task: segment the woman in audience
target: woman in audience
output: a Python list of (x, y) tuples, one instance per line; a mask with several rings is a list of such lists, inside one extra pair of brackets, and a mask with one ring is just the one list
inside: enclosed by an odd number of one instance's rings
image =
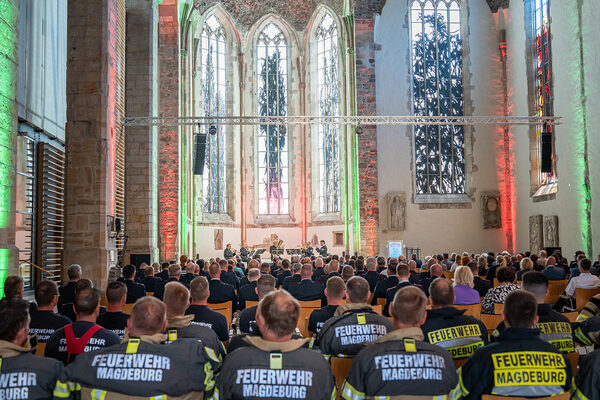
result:
[(450, 270), (451, 272), (455, 272), (455, 271), (459, 266), (463, 266), (464, 265), (462, 262), (462, 257), (461, 255), (457, 255), (455, 259), (455, 261)]
[(522, 279), (522, 275), (527, 272), (533, 270), (534, 265), (531, 259), (527, 257), (526, 257), (521, 260), (520, 265), (520, 270), (516, 272), (517, 280), (517, 281), (521, 281)]
[(465, 266), (461, 266), (456, 269), (454, 276), (454, 287), (455, 299), (454, 304), (459, 305), (464, 305), (479, 304), (481, 300), (478, 292), (473, 289), (474, 283), (474, 279), (473, 274), (470, 268)]
[(516, 283), (516, 274), (513, 268), (502, 266), (497, 269), (496, 274), (499, 284), (499, 286), (494, 287), (489, 290), (481, 304), (483, 309), (488, 313), (493, 313), (495, 303), (504, 303), (506, 296), (511, 292), (520, 288)]
[(481, 276), (485, 277), (487, 272), (487, 257), (483, 256), (478, 257), (477, 260), (478, 274)]

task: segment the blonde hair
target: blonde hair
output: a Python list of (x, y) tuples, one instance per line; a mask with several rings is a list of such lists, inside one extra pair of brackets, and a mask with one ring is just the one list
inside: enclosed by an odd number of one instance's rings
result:
[(526, 257), (522, 259), (520, 263), (520, 266), (522, 270), (532, 270), (533, 268), (533, 262), (530, 258)]
[(474, 285), (474, 279), (473, 274), (470, 268), (465, 266), (460, 266), (455, 270), (454, 277), (454, 286), (459, 285), (464, 285), (468, 286), (473, 289)]
[(498, 255), (496, 258), (497, 265), (500, 267), (503, 267), (507, 265), (507, 262), (503, 255)]

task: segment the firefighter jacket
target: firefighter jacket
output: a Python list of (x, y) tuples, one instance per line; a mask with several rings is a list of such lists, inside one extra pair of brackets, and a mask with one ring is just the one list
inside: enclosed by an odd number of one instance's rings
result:
[(214, 389), (214, 370), (219, 366), (219, 360), (212, 357), (200, 341), (192, 339), (180, 339), (173, 343), (165, 344), (166, 334), (157, 334), (138, 338), (130, 338), (119, 344), (90, 353), (82, 353), (66, 370), (68, 379), (72, 387), (75, 387), (74, 397), (85, 399), (161, 399), (165, 398), (186, 399), (202, 399), (211, 395)]
[(480, 399), (483, 394), (520, 397), (542, 397), (554, 395), (569, 391), (572, 378), (572, 371), (568, 359), (553, 345), (539, 338), (540, 329), (508, 328), (497, 337), (496, 342), (477, 350), (459, 370), (459, 383), (452, 393), (452, 399)]
[(571, 400), (600, 400), (600, 351), (596, 350), (582, 358), (579, 364), (579, 368), (576, 376), (575, 376), (571, 390)]
[(170, 343), (182, 338), (191, 338), (199, 340), (211, 351), (222, 361), (227, 353), (222, 343), (218, 338), (215, 332), (210, 328), (201, 325), (191, 324), (191, 321), (196, 317), (193, 315), (181, 316), (168, 318), (167, 335), (167, 341)]
[(453, 307), (446, 307), (427, 311), (427, 318), (425, 324), (421, 326), (424, 335), (425, 341), (442, 347), (449, 351), (454, 359), (462, 359), (467, 358), (479, 348), (489, 343), (487, 329), (482, 321), (472, 316), (464, 315), (465, 310), (460, 310)]
[(573, 324), (573, 335), (575, 340), (583, 345), (588, 346), (594, 345), (596, 349), (600, 344), (600, 300), (593, 298), (591, 298), (577, 318), (577, 322)]
[[(538, 309), (537, 314), (539, 319), (537, 324), (534, 328), (540, 329), (540, 338), (556, 346), (561, 351), (565, 353), (574, 352), (574, 347), (571, 323), (568, 318), (552, 309), (552, 305), (548, 304), (538, 304)], [(506, 329), (503, 320), (494, 331), (492, 335), (492, 340), (494, 340)]]
[(0, 340), (0, 399), (26, 400), (31, 399), (64, 399), (69, 397), (69, 393), (63, 364), (59, 361), (49, 358), (37, 357), (31, 353), (35, 350), (28, 339), (24, 346), (19, 346), (7, 341)]
[(273, 342), (267, 341), (257, 336), (246, 336), (243, 340), (250, 346), (239, 348), (227, 356), (219, 375), (215, 392), (215, 399), (294, 399), (327, 400), (335, 399), (336, 392), (334, 379), (329, 364), (320, 353), (303, 347), (309, 339), (294, 339), (284, 342)]
[(414, 327), (395, 330), (363, 348), (353, 360), (352, 368), (342, 388), (342, 398), (348, 400), (357, 400), (377, 398), (397, 398), (393, 396), (405, 396), (410, 399), (419, 396), (426, 396), (431, 399), (445, 399), (457, 383), (457, 376), (452, 357), (449, 352), (438, 346), (423, 341), (424, 336), (420, 328)]
[(366, 343), (373, 342), (393, 330), (392, 323), (389, 319), (378, 314), (372, 310), (371, 306), (364, 304), (358, 304), (350, 303), (348, 304), (340, 305), (334, 313), (334, 317), (326, 321), (316, 339), (313, 346), (315, 348), (319, 348), (322, 354), (327, 358), (333, 355), (339, 355), (343, 356), (356, 355)]

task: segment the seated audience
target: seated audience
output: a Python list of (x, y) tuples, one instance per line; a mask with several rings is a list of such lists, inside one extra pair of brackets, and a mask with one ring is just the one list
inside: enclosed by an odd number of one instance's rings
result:
[(399, 281), (397, 274), (397, 264), (390, 263), (387, 267), (387, 277), (380, 279), (377, 283), (375, 287), (371, 301), (371, 305), (377, 305), (377, 300), (381, 298), (385, 301), (387, 294), (388, 289), (392, 288), (398, 285)]
[(59, 298), (57, 306), (59, 311), (63, 305), (69, 303), (74, 303), (75, 293), (75, 288), (76, 284), (82, 277), (82, 273), (81, 266), (77, 264), (73, 264), (68, 267), (67, 271), (67, 275), (69, 280), (64, 286), (59, 287)]
[(426, 278), (420, 281), (419, 283), (422, 287), (422, 289), (425, 293), (428, 298), (429, 294), (429, 287), (430, 285), (435, 279), (443, 276), (443, 272), (442, 267), (438, 264), (434, 264), (430, 266), (429, 271), (429, 276)]
[(66, 364), (71, 363), (80, 354), (111, 346), (120, 342), (120, 338), (112, 332), (95, 323), (99, 314), (101, 293), (99, 291), (90, 287), (76, 291), (74, 306), (76, 317), (74, 322), (55, 331), (50, 337), (47, 342), (44, 356), (54, 358)]
[(348, 265), (347, 265), (343, 267), (342, 272), (342, 278), (344, 281), (345, 282), (353, 276), (354, 276), (354, 269), (352, 266)]
[[(0, 304), (1, 304), (11, 298), (17, 298), (22, 299), (24, 294), (24, 282), (22, 276), (8, 276), (4, 282), (4, 297), (0, 300)], [(37, 306), (34, 302), (28, 302), (29, 308), (30, 313), (36, 310)]]
[(468, 266), (470, 268), (473, 275), (473, 284), (474, 284), (473, 288), (477, 291), (481, 302), (481, 298), (485, 296), (491, 287), (492, 286), (491, 282), (481, 278), (479, 268), (474, 262), (470, 262)]
[(453, 287), (454, 285), (455, 305), (464, 305), (479, 304), (481, 301), (479, 293), (474, 288), (474, 277), (471, 268), (467, 266), (460, 266), (455, 270)]
[(161, 264), (161, 268), (160, 272), (155, 275), (163, 281), (167, 281), (165, 280), (169, 279), (169, 266), (171, 265), (167, 262), (165, 262)]
[(158, 284), (163, 281), (162, 280), (161, 278), (155, 276), (154, 268), (152, 266), (148, 266), (145, 270), (145, 276), (142, 282), (141, 283), (145, 286), (145, 290), (150, 293), (154, 293)]
[(516, 272), (517, 276), (517, 281), (521, 281), (524, 274), (530, 271), (533, 271), (534, 265), (533, 261), (529, 258), (528, 257), (524, 257), (520, 262), (520, 268), (521, 269)]
[[(72, 321), (76, 321), (76, 315), (75, 310), (74, 303), (64, 303), (62, 307), (58, 309), (58, 313), (68, 318)], [(92, 281), (86, 278), (82, 278), (76, 282), (75, 287), (75, 294), (84, 289), (93, 288), (94, 286)], [(99, 315), (105, 314), (106, 310), (105, 306), (100, 306)]]
[(209, 267), (209, 273), (211, 278), (209, 282), (209, 292), (210, 294), (207, 301), (212, 304), (230, 302), (231, 300), (233, 312), (237, 309), (237, 297), (233, 286), (223, 282), (220, 279), (221, 271), (220, 266), (216, 263), (212, 263)]
[(565, 292), (569, 297), (573, 297), (575, 293), (575, 290), (579, 288), (586, 289), (596, 288), (600, 286), (600, 277), (590, 274), (591, 266), (591, 261), (586, 258), (582, 258), (579, 263), (579, 270), (580, 274), (569, 281)]
[(327, 272), (320, 276), (319, 281), (324, 285), (325, 285), (328, 279), (334, 276), (342, 277), (341, 276), (339, 272), (339, 261), (336, 259), (331, 259), (331, 261), (327, 264), (328, 268)]
[(249, 270), (247, 278), (247, 285), (241, 286), (238, 292), (238, 309), (242, 310), (246, 308), (246, 301), (258, 301), (258, 297), (256, 293), (256, 283), (261, 275), (259, 269), (254, 268), (254, 269)]
[(386, 295), (386, 300), (385, 304), (383, 308), (383, 315), (388, 317), (392, 316), (389, 313), (390, 306), (397, 291), (404, 287), (414, 285), (409, 281), (410, 275), (409, 268), (407, 264), (401, 263), (396, 266), (396, 276), (398, 277), (399, 283), (395, 286), (387, 290)]
[[(421, 327), (426, 341), (444, 348), (448, 350), (454, 359), (464, 359), (474, 353), (477, 348), (482, 347), (489, 342), (487, 329), (483, 322), (473, 316), (465, 315), (465, 310), (460, 310), (454, 307), (456, 296), (455, 289), (450, 282), (443, 278), (437, 278), (430, 286), (430, 294), (431, 310), (427, 310), (427, 319)], [(460, 266), (455, 271), (468, 267)]]
[[(416, 287), (404, 287), (397, 292), (391, 305), (391, 313), (393, 317), (393, 330), (370, 345), (363, 348), (353, 360), (352, 368), (343, 386), (341, 396), (345, 400), (359, 400), (377, 398), (445, 398), (457, 384), (457, 376), (451, 355), (441, 347), (424, 342), (423, 332), (419, 327), (425, 322), (427, 315), (425, 311), (427, 300), (422, 290)], [(413, 367), (404, 368), (409, 365)]]
[(135, 303), (138, 299), (146, 295), (146, 290), (143, 284), (135, 282), (136, 272), (135, 265), (129, 264), (124, 267), (122, 272), (124, 280), (127, 290), (127, 296), (126, 303), (131, 304)]
[[(328, 363), (319, 353), (303, 347), (309, 339), (293, 339), (292, 334), (296, 327), (300, 311), (300, 307), (297, 301), (285, 291), (277, 291), (267, 294), (259, 304), (255, 320), (263, 336), (247, 336), (243, 339), (247, 345), (231, 353), (225, 360), (217, 381), (216, 397), (224, 399), (261, 398), (299, 398), (301, 393), (304, 399), (327, 400), (335, 398), (335, 381)], [(255, 384), (257, 376), (294, 376), (293, 381), (289, 379), (266, 379), (259, 385)]]
[(329, 319), (333, 317), (336, 310), (345, 301), (343, 301), (346, 295), (345, 288), (345, 284), (341, 277), (332, 277), (327, 281), (327, 285), (324, 292), (327, 302), (327, 306), (315, 310), (310, 314), (308, 324), (308, 330), (311, 337), (319, 333), (325, 322)]
[[(168, 282), (165, 288), (164, 301), (166, 308), (168, 325), (166, 330), (168, 342), (174, 342), (182, 338), (193, 338), (203, 342), (209, 352), (209, 354), (213, 355), (220, 360), (225, 356), (225, 350), (216, 333), (212, 329), (205, 326), (190, 323), (195, 317), (195, 315), (185, 315), (185, 312), (189, 305), (190, 293), (186, 287), (175, 282)], [(210, 353), (211, 349), (214, 354)]]
[(111, 282), (108, 286), (106, 292), (107, 301), (108, 303), (107, 312), (98, 316), (96, 323), (106, 329), (114, 333), (123, 339), (126, 329), (129, 316), (123, 312), (123, 308), (126, 303), (127, 296), (127, 286), (122, 282)]
[[(239, 319), (239, 329), (244, 334), (261, 335), (255, 323), (255, 319), (257, 306), (253, 306), (245, 309), (241, 312)], [(275, 286), (277, 282), (273, 276), (269, 274), (266, 274), (259, 277), (257, 281), (256, 291), (259, 301), (269, 293), (276, 290)]]
[(168, 266), (168, 279), (164, 280), (157, 287), (154, 293), (154, 297), (155, 297), (161, 300), (163, 299), (165, 287), (168, 283), (172, 282), (176, 282), (180, 284), (189, 289), (189, 284), (180, 281), (182, 271), (180, 265), (175, 263)]
[(482, 309), (488, 313), (493, 313), (494, 309), (494, 304), (503, 303), (507, 295), (511, 292), (520, 289), (515, 283), (516, 281), (516, 274), (513, 268), (503, 266), (497, 269), (496, 273), (499, 285), (489, 290), (481, 304), (482, 305)]
[(301, 274), (300, 272), (301, 279), (298, 283), (289, 287), (289, 293), (299, 301), (311, 301), (324, 299), (324, 286), (319, 282), (313, 282), (311, 278), (313, 273), (311, 264), (306, 264), (301, 267)]
[(562, 268), (556, 264), (556, 260), (554, 256), (552, 256), (547, 258), (546, 263), (546, 267), (542, 271), (548, 278), (550, 280), (562, 280), (566, 278), (566, 271)]
[(180, 282), (185, 283), (188, 285), (190, 284), (192, 280), (198, 276), (195, 272), (197, 267), (196, 264), (191, 261), (188, 261), (185, 267), (185, 274), (181, 275)]
[(221, 281), (232, 286), (235, 290), (239, 290), (239, 279), (233, 270), (233, 267), (225, 260), (220, 260), (218, 264), (219, 264), (221, 272), (219, 277)]
[(77, 384), (73, 397), (86, 399), (165, 398), (178, 398), (195, 399), (210, 398), (214, 388), (214, 374), (220, 363), (209, 354), (202, 342), (194, 339), (182, 339), (168, 345), (164, 344), (166, 337), (163, 333), (167, 325), (165, 305), (154, 297), (144, 297), (135, 303), (128, 324), (129, 337), (123, 343), (78, 357), (66, 370), (69, 381)]
[(287, 260), (283, 260), (282, 265), (282, 270), (279, 271), (276, 275), (277, 281), (277, 285), (278, 287), (282, 287), (285, 279), (292, 276), (291, 265), (291, 263)]
[(368, 257), (365, 262), (367, 271), (361, 275), (362, 277), (368, 281), (370, 288), (370, 292), (373, 293), (376, 285), (379, 279), (379, 275), (376, 270), (377, 268), (377, 261), (375, 257)]
[[(347, 303), (339, 306), (336, 310), (333, 317), (325, 322), (314, 343), (314, 348), (319, 348), (322, 354), (327, 358), (338, 355), (354, 355), (359, 352), (364, 343), (372, 342), (385, 335), (392, 330), (392, 324), (390, 320), (375, 312), (367, 302), (370, 293), (368, 282), (363, 278), (355, 276), (346, 283)], [(357, 332), (366, 332), (358, 335)]]
[(197, 277), (190, 283), (190, 290), (192, 301), (190, 305), (185, 312), (186, 315), (194, 315), (190, 324), (202, 325), (211, 329), (216, 333), (220, 341), (227, 345), (229, 338), (228, 326), (226, 316), (207, 307), (207, 300), (210, 294), (208, 280), (204, 277)]
[(29, 335), (37, 334), (37, 339), (39, 343), (46, 343), (50, 336), (57, 330), (71, 323), (70, 319), (64, 316), (57, 314), (53, 311), (58, 302), (58, 289), (57, 284), (53, 281), (47, 280), (43, 280), (35, 287), (35, 297), (37, 304), (37, 310), (31, 312), (30, 316), (29, 331)]
[(324, 263), (323, 258), (319, 257), (314, 260), (314, 264), (315, 268), (313, 275), (313, 280), (316, 281), (320, 281), (321, 276), (324, 274)]
[(299, 263), (295, 263), (291, 265), (291, 275), (285, 278), (284, 278), (283, 282), (282, 287), (284, 290), (289, 291), (290, 287), (291, 286), (299, 283), (302, 279), (301, 273), (302, 265)]
[(32, 353), (35, 349), (30, 341), (29, 332), (29, 303), (23, 299), (12, 297), (0, 304), (0, 358), (1, 362), (0, 389), (0, 399), (48, 399), (69, 398), (69, 391), (67, 385), (67, 381), (62, 364), (55, 360), (42, 357), (37, 357)]
[(553, 396), (570, 390), (572, 376), (572, 370), (568, 359), (553, 345), (541, 339), (539, 330), (534, 328), (538, 320), (538, 305), (534, 296), (522, 290), (517, 290), (509, 293), (506, 297), (502, 315), (506, 329), (497, 337), (497, 341), (476, 351), (459, 370), (459, 382), (452, 394), (452, 399), (480, 399), (483, 394), (491, 394), (503, 396), (528, 397)]

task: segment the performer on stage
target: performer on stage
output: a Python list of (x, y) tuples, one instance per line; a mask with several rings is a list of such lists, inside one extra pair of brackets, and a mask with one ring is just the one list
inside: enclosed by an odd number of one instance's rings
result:
[(320, 243), (321, 247), (317, 248), (317, 252), (318, 252), (320, 256), (324, 258), (328, 256), (328, 250), (324, 240), (321, 240)]
[(231, 258), (233, 258), (236, 253), (236, 251), (231, 250), (231, 244), (227, 244), (226, 247), (226, 249), (224, 251), (224, 257), (227, 261), (228, 260)]
[(303, 250), (305, 257), (310, 257), (314, 255), (314, 250), (310, 242), (307, 242), (304, 249)]
[(250, 260), (250, 259), (249, 255), (250, 251), (245, 243), (243, 243), (241, 248), (240, 251), (241, 260), (244, 262), (249, 262)]

